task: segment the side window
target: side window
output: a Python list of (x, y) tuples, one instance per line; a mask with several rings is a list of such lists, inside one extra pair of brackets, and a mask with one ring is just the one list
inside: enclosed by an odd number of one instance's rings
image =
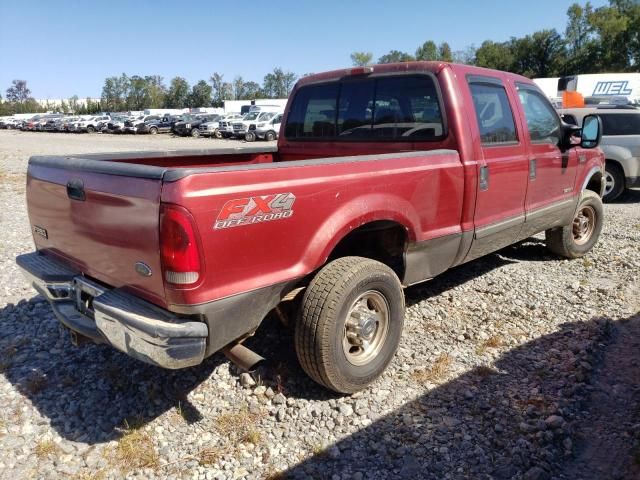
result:
[(513, 115), (505, 89), (502, 85), (490, 83), (474, 83), (469, 84), (474, 104), (476, 115), (481, 137), (481, 143), (486, 146), (506, 144), (513, 143), (518, 141)]
[(544, 95), (529, 87), (518, 85), (518, 95), (523, 108), (530, 136), (532, 143), (548, 143), (556, 145), (561, 141), (560, 121), (556, 112)]
[(608, 114), (599, 114), (603, 125), (603, 135), (613, 136), (630, 135), (640, 135), (640, 114), (636, 113), (610, 113)]

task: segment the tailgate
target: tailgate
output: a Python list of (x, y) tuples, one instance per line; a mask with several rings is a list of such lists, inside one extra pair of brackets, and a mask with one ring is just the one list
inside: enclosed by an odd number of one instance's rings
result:
[(124, 287), (161, 306), (165, 306), (159, 251), (159, 216), (162, 181), (161, 171), (147, 178), (139, 174), (128, 175), (107, 173), (110, 162), (102, 162), (99, 169), (68, 168), (60, 163), (60, 159), (47, 165), (46, 159), (39, 158), (30, 160), (27, 184), (27, 205), (34, 241), (37, 249), (64, 259), (86, 275), (113, 287)]

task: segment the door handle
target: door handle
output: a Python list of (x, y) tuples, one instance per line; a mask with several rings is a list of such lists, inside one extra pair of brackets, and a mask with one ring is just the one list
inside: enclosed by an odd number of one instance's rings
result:
[(530, 158), (529, 161), (529, 179), (531, 180), (535, 180), (537, 175), (537, 160), (534, 158)]
[(86, 196), (82, 180), (78, 179), (70, 179), (66, 186), (68, 198), (79, 201), (86, 201)]
[(488, 190), (489, 182), (489, 170), (487, 165), (485, 165), (480, 167), (480, 178), (479, 182), (480, 190), (484, 191)]

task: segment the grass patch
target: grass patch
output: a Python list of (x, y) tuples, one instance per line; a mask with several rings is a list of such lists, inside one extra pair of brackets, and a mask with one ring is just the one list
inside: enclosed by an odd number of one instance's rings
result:
[(197, 456), (198, 461), (201, 466), (205, 466), (214, 464), (219, 461), (222, 457), (228, 450), (221, 447), (210, 447), (212, 448), (207, 448), (200, 451)]
[(494, 335), (485, 340), (483, 343), (478, 346), (476, 350), (476, 354), (483, 355), (489, 349), (493, 349), (498, 348), (504, 345), (504, 339), (499, 335)]
[(126, 473), (136, 469), (149, 468), (155, 468), (159, 466), (159, 456), (156, 450), (151, 437), (148, 433), (142, 430), (142, 425), (139, 423), (132, 425), (125, 421), (125, 429), (124, 434), (113, 450), (107, 453), (107, 460), (115, 466), (119, 467), (122, 472)]
[(589, 258), (583, 257), (582, 263), (585, 268), (589, 268), (593, 266), (593, 264)]
[(215, 419), (214, 426), (219, 433), (233, 443), (246, 441), (254, 444), (261, 439), (260, 433), (253, 428), (261, 416), (249, 412), (247, 408), (244, 408), (237, 412), (226, 413), (219, 416)]
[(106, 479), (106, 474), (104, 470), (101, 469), (94, 472), (88, 471), (87, 470), (79, 472), (76, 476), (72, 477), (75, 480), (102, 480)]
[(34, 453), (38, 459), (43, 459), (48, 457), (54, 454), (58, 451), (58, 446), (53, 440), (47, 439), (41, 439), (36, 445), (34, 449)]
[(445, 379), (449, 372), (453, 363), (453, 360), (451, 356), (447, 354), (442, 354), (435, 360), (429, 368), (422, 368), (414, 370), (411, 375), (414, 380), (421, 383), (428, 382), (434, 383)]

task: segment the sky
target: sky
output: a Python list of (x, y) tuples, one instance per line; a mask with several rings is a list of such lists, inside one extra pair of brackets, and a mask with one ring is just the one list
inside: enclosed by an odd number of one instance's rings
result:
[[(371, 51), (375, 59), (392, 49), (413, 53), (426, 40), (447, 41), (455, 52), (471, 45), (478, 46), (485, 40), (503, 41), (549, 27), (564, 33), (567, 9), (575, 0), (554, 0), (520, 1), (494, 0), (490, 2), (451, 0), (446, 1), (410, 0), (378, 1), (351, 0), (240, 2), (220, 2), (169, 0), (109, 0), (97, 2), (31, 0), (27, 1), (0, 0), (0, 92), (3, 96), (13, 79), (26, 79), (33, 98), (99, 97), (106, 77), (117, 75), (162, 75), (167, 85), (173, 76), (183, 76), (192, 84), (201, 79), (208, 80), (213, 72), (222, 73), (228, 82), (238, 76), (261, 83), (264, 76), (277, 66), (297, 74), (315, 73), (351, 65), (350, 52)], [(591, 0), (594, 7), (605, 5), (606, 0)]]

